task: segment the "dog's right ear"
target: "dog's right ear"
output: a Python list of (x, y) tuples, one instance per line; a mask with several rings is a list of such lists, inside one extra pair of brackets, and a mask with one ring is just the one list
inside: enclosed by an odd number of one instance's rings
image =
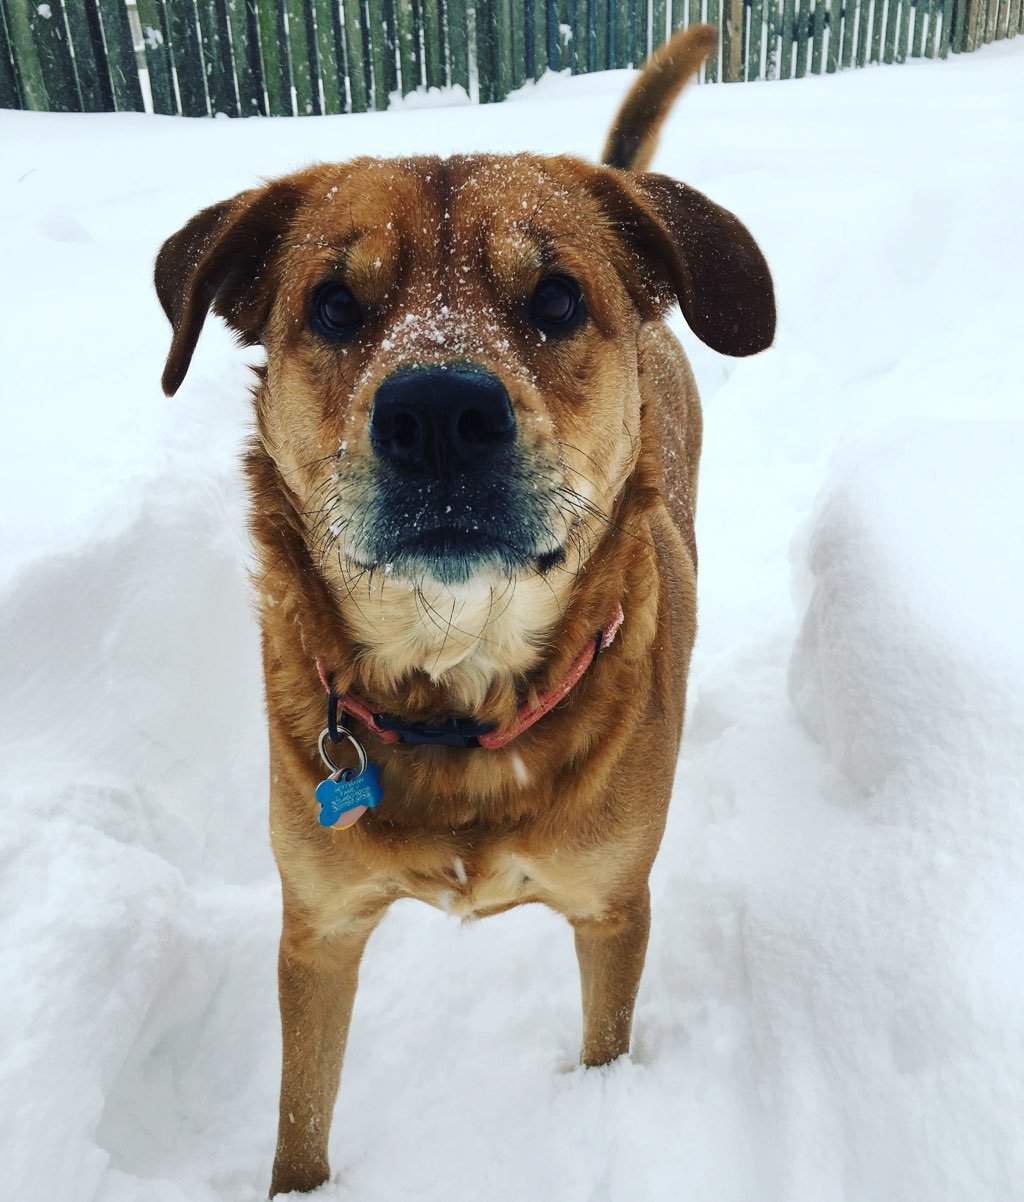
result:
[(156, 260), (154, 280), (158, 298), (173, 328), (172, 343), (162, 378), (163, 391), (171, 397), (184, 379), (207, 314), (210, 307), (234, 329), (245, 346), (258, 343), (272, 300), (270, 262), (302, 199), (298, 187), (283, 181), (245, 192), (201, 211), (163, 244)]

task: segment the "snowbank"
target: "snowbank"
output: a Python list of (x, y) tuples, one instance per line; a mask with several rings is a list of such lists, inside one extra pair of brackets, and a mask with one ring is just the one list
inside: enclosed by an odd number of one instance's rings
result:
[[(657, 164), (736, 209), (761, 239), (777, 276), (781, 318), (778, 347), (750, 362), (722, 361), (683, 331), (705, 398), (707, 424), (700, 507), (701, 623), (678, 791), (653, 882), (654, 928), (631, 1061), (586, 1074), (576, 1069), (580, 1006), (569, 930), (551, 914), (526, 910), (465, 927), (415, 904), (397, 905), (370, 943), (356, 1008), (325, 1199), (605, 1202), (1002, 1202), (1024, 1195), (1024, 958), (1021, 945), (1024, 745), (1023, 535), (1020, 240), (1023, 38), (958, 59), (778, 84), (694, 89), (679, 106)], [(265, 758), (256, 633), (248, 607), (237, 451), (248, 430), (245, 367), (230, 338), (211, 321), (184, 389), (169, 403), (158, 391), (168, 332), (148, 282), (159, 241), (202, 205), (318, 157), (476, 149), (596, 152), (626, 80), (623, 74), (545, 82), (504, 106), (290, 121), (209, 122), (0, 113), (0, 250), (11, 282), (1, 306), (3, 393), (0, 693), (0, 1149), (6, 1194), (20, 1202), (245, 1202), (264, 1196), (273, 1148), (278, 1074), (274, 956), (280, 902), (266, 841)]]

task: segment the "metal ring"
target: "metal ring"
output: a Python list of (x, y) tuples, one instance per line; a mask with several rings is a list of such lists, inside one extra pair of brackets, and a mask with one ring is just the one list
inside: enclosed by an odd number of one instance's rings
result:
[(350, 769), (342, 769), (334, 763), (327, 749), (327, 744), (331, 737), (330, 729), (325, 727), (319, 736), (318, 745), (321, 758), (332, 773), (342, 771), (353, 774), (345, 779), (354, 780), (361, 776), (367, 767), (367, 758), (364, 748), (357, 738), (349, 731), (343, 727), (339, 727), (339, 733), (347, 738), (356, 752), (359, 762), (358, 770), (353, 773)]

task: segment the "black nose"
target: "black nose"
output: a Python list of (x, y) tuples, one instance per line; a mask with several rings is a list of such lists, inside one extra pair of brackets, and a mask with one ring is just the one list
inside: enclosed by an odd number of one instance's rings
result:
[(371, 442), (379, 456), (405, 472), (438, 475), (473, 466), (483, 466), (515, 438), (515, 419), (509, 397), (501, 382), (485, 370), (463, 364), (404, 369), (387, 378), (377, 390), (371, 417)]

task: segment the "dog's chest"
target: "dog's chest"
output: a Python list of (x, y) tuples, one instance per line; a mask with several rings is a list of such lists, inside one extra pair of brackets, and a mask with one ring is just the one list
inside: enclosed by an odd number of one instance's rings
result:
[(605, 858), (540, 856), (499, 845), (482, 853), (467, 850), (462, 853), (444, 854), (427, 870), (400, 870), (394, 883), (402, 896), (414, 897), (454, 916), (468, 919), (492, 915), (518, 905), (537, 902), (546, 904), (570, 917), (595, 917), (602, 914), (611, 881)]

